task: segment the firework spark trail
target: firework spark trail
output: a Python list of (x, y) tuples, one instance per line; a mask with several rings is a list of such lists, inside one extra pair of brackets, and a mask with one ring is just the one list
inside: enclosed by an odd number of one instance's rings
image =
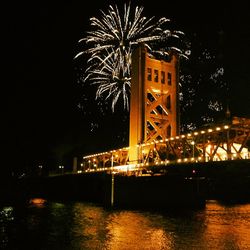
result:
[[(123, 16), (121, 16), (117, 6), (109, 6), (107, 13), (101, 10), (101, 19), (94, 17), (90, 18), (90, 23), (94, 30), (87, 32), (87, 36), (78, 41), (83, 42), (89, 47), (82, 51), (75, 56), (75, 59), (83, 54), (89, 55), (88, 63), (89, 67), (85, 70), (85, 74), (84, 81), (93, 84), (97, 84), (98, 88), (96, 94), (96, 99), (102, 96), (106, 93), (106, 98), (112, 98), (112, 111), (120, 96), (123, 98), (124, 108), (129, 108), (128, 97), (131, 84), (131, 55), (134, 48), (140, 43), (144, 43), (150, 54), (168, 55), (169, 50), (174, 50), (178, 53), (182, 53), (180, 49), (173, 47), (167, 47), (167, 38), (172, 37), (178, 38), (184, 33), (180, 31), (171, 31), (163, 26), (171, 21), (164, 17), (155, 22), (153, 17), (148, 19), (142, 15), (144, 7), (135, 7), (134, 16), (131, 10), (130, 2), (127, 7), (125, 3)], [(152, 48), (156, 46), (152, 43), (163, 41), (164, 46), (156, 49)]]
[(128, 107), (129, 103), (128, 102), (128, 94), (130, 87), (131, 82), (130, 73), (130, 65), (125, 65), (121, 55), (113, 52), (112, 57), (104, 58), (104, 59), (96, 55), (95, 59), (99, 61), (99, 68), (93, 67), (93, 70), (90, 70), (87, 76), (91, 78), (91, 81), (98, 85), (98, 88), (96, 94), (97, 98), (102, 96), (106, 92), (108, 93), (106, 99), (113, 96), (112, 103), (112, 110), (114, 110), (115, 105), (120, 95), (123, 95), (124, 107)]

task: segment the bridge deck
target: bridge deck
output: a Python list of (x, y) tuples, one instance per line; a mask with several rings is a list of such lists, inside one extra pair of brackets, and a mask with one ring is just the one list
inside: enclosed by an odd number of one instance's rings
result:
[(219, 124), (213, 127), (207, 127), (190, 133), (168, 138), (164, 140), (156, 141), (137, 145), (138, 149), (138, 160), (135, 162), (129, 162), (129, 149), (128, 147), (120, 149), (84, 156), (79, 171), (108, 171), (112, 170), (123, 172), (142, 170), (148, 167), (157, 165), (163, 167), (170, 164), (181, 163), (208, 162), (221, 161), (244, 160), (250, 159), (250, 155), (249, 151), (250, 147), (250, 119), (235, 117), (229, 124)]

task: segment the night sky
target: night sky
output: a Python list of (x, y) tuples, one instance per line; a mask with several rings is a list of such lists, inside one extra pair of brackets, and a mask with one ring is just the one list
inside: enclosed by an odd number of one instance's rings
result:
[[(109, 4), (113, 5), (114, 1), (93, 1), (92, 6), (83, 1), (67, 1), (67, 3), (50, 3), (53, 1), (35, 1), (31, 4), (25, 3), (8, 3), (2, 10), (2, 15), (4, 19), (1, 39), (4, 43), (2, 50), (3, 73), (1, 77), (2, 88), (1, 95), (4, 100), (2, 122), (5, 126), (2, 130), (2, 139), (4, 150), (2, 165), (3, 169), (19, 169), (34, 168), (40, 164), (45, 165), (70, 164), (73, 156), (125, 146), (127, 141), (122, 138), (127, 134), (126, 113), (120, 107), (114, 115), (110, 111), (106, 111), (106, 117), (102, 116), (94, 100), (94, 91), (85, 94), (77, 80), (74, 58), (79, 49), (77, 41), (85, 36), (85, 32), (89, 29), (89, 18), (100, 14), (99, 9), (106, 10)], [(170, 1), (155, 0), (150, 3), (142, 3), (145, 1), (131, 1), (145, 7), (144, 16), (168, 17), (181, 30), (190, 35), (195, 34), (208, 46), (221, 46), (223, 53), (223, 60), (230, 88), (231, 109), (234, 115), (250, 116), (250, 103), (249, 90), (250, 78), (249, 73), (250, 61), (250, 33), (248, 8), (237, 1), (222, 3), (207, 1), (207, 5), (201, 0), (197, 6), (197, 1), (183, 3)], [(84, 95), (88, 100), (87, 114), (76, 106)], [(217, 38), (219, 35), (224, 39), (221, 43)], [(125, 118), (121, 119), (123, 113)]]

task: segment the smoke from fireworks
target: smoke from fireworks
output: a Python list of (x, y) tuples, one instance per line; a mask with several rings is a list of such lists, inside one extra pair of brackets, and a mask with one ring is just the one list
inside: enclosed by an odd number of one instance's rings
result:
[(171, 31), (165, 27), (171, 21), (164, 17), (155, 22), (155, 17), (147, 18), (142, 15), (143, 7), (138, 7), (138, 5), (132, 13), (130, 4), (124, 4), (124, 11), (121, 16), (117, 6), (109, 6), (107, 13), (101, 10), (101, 19), (94, 17), (90, 18), (90, 23), (94, 30), (87, 32), (87, 36), (79, 41), (87, 45), (87, 49), (85, 49), (76, 55), (75, 58), (85, 54), (89, 56), (89, 60), (87, 62), (88, 66), (85, 71), (84, 82), (98, 85), (96, 94), (96, 98), (100, 97), (106, 94), (106, 98), (112, 98), (112, 110), (114, 111), (115, 105), (120, 97), (123, 99), (124, 107), (128, 109), (129, 105), (128, 98), (131, 82), (131, 54), (134, 48), (140, 43), (144, 43), (149, 53), (155, 55), (167, 56), (172, 49), (182, 55), (182, 52), (178, 48), (168, 45), (168, 38), (180, 38), (184, 33), (180, 31)]

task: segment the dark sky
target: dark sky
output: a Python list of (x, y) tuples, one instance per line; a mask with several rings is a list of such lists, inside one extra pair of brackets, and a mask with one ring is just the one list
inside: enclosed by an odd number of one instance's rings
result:
[[(117, 146), (121, 146), (124, 142), (120, 140), (121, 128), (124, 124), (117, 114), (110, 114), (100, 120), (98, 127), (90, 127), (91, 121), (76, 107), (83, 93), (80, 87), (76, 80), (73, 58), (78, 49), (77, 41), (84, 36), (89, 27), (89, 17), (100, 15), (99, 8), (104, 10), (115, 1), (92, 1), (92, 5), (83, 1), (68, 1), (64, 3), (50, 3), (54, 1), (36, 1), (32, 4), (24, 3), (8, 3), (1, 11), (4, 18), (1, 40), (5, 43), (2, 48), (4, 65), (2, 79), (3, 120), (4, 128), (2, 132), (3, 144), (6, 151), (4, 157), (8, 165), (34, 166), (52, 159), (56, 162), (62, 161), (65, 154), (84, 153), (96, 150), (100, 151)], [(223, 3), (207, 1), (185, 1), (185, 4), (175, 1), (155, 0), (145, 5), (144, 1), (131, 1), (145, 7), (144, 16), (168, 17), (183, 31), (187, 34), (197, 33), (200, 38), (208, 44), (215, 44), (214, 38), (219, 32), (223, 32), (223, 42), (224, 60), (229, 72), (228, 79), (232, 88), (232, 108), (235, 113), (243, 111), (244, 115), (250, 115), (249, 84), (249, 61), (250, 33), (248, 8), (237, 1)], [(98, 112), (92, 104), (92, 113), (93, 119), (98, 119)], [(93, 99), (90, 93), (84, 94)], [(115, 126), (110, 127), (112, 123), (115, 119)]]

